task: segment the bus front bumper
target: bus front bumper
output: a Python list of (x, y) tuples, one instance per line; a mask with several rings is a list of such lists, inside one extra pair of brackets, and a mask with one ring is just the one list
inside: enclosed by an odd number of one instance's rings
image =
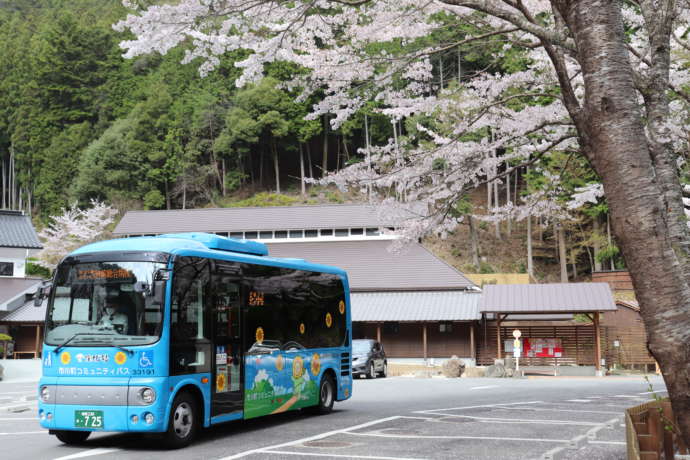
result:
[[(50, 384), (42, 380), (39, 386), (38, 409), (39, 422), (42, 427), (51, 430), (105, 431), (162, 432), (167, 430), (166, 406), (169, 399), (163, 378), (153, 378), (126, 385), (76, 385)], [(128, 395), (132, 390), (147, 387), (154, 389), (156, 396), (154, 402), (147, 405), (132, 403), (132, 397)], [(42, 387), (47, 385), (53, 393), (47, 402), (42, 400), (40, 393)]]

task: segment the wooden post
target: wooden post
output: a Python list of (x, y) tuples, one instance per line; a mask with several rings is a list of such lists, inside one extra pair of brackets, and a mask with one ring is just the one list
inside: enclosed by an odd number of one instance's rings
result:
[(595, 340), (595, 368), (597, 372), (601, 372), (601, 349), (600, 322), (600, 313), (595, 311), (594, 316)]
[(34, 353), (34, 358), (38, 357), (39, 351), (40, 331), (40, 325), (37, 325), (36, 328), (35, 344)]
[(501, 320), (500, 314), (497, 314), (496, 318), (497, 338), (497, 359), (501, 358), (502, 351), (501, 340), (501, 332), (500, 328)]
[(470, 342), (471, 354), (471, 358), (475, 359), (475, 366), (476, 364), (476, 355), (475, 342), (475, 338), (474, 323), (470, 323)]
[(376, 332), (377, 342), (381, 343), (381, 326), (379, 322), (376, 327)]
[(578, 365), (580, 364), (579, 355), (580, 350), (579, 349), (579, 337), (578, 332), (579, 328), (576, 324), (575, 329), (575, 334), (576, 354), (576, 365)]
[(426, 361), (428, 356), (427, 339), (427, 326), (425, 322), (423, 325), (423, 349), (424, 359), (426, 363)]

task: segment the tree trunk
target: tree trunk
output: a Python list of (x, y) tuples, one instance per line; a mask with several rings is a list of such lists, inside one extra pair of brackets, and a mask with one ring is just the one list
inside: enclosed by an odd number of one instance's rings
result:
[(299, 142), (300, 168), (301, 190), (301, 192), (302, 196), (306, 196), (305, 173), (304, 160), (304, 156), (302, 144), (303, 143)]
[(172, 208), (171, 203), (171, 198), (169, 188), (168, 180), (166, 179), (164, 182), (164, 187), (166, 203), (166, 209), (169, 210)]
[(532, 219), (530, 214), (527, 217), (527, 272), (531, 281), (534, 277), (533, 264), (532, 241), (532, 232), (531, 223)]
[(325, 113), (323, 118), (324, 122), (323, 139), (322, 162), (322, 177), (325, 177), (328, 171), (328, 134), (329, 124), (328, 117)]
[[(682, 208), (681, 198), (672, 192), (680, 187), (678, 174), (667, 174), (664, 166), (651, 150), (635, 95), (635, 87), (627, 52), (619, 2), (607, 0), (581, 0), (576, 2), (552, 0), (566, 20), (575, 40), (576, 49), (586, 51), (578, 55), (585, 86), (584, 111), (575, 118), (583, 150), (602, 179), (609, 207), (611, 227), (620, 246), (633, 281), (648, 336), (650, 350), (660, 365), (682, 436), (686, 445), (690, 445), (690, 289), (687, 274), (690, 270), (687, 245), (690, 235), (683, 221), (674, 219), (675, 209)], [(651, 33), (664, 33), (660, 28)]]
[(263, 171), (264, 167), (263, 154), (264, 154), (263, 149), (261, 149), (259, 155), (259, 186), (263, 188)]
[(599, 259), (599, 254), (601, 250), (601, 247), (599, 238), (601, 237), (600, 224), (599, 216), (594, 216), (593, 221), (593, 240), (594, 262), (594, 271), (602, 271), (602, 265)]
[(560, 277), (562, 283), (568, 283), (567, 263), (566, 248), (564, 230), (560, 224), (556, 224), (556, 229), (558, 244), (559, 255), (560, 269)]
[(471, 246), (472, 260), (478, 271), (480, 267), (479, 254), (479, 244), (476, 226), (475, 227), (474, 221), (471, 215), (468, 215), (468, 222), (470, 233)]
[(186, 197), (187, 189), (186, 180), (186, 176), (187, 175), (183, 174), (183, 183), (182, 187), (183, 187), (182, 207), (183, 210), (186, 209)]
[[(510, 205), (511, 203), (511, 189), (510, 174), (506, 174), (506, 205)], [(507, 219), (507, 235), (510, 236), (512, 232), (512, 220), (509, 216)]]
[(312, 178), (314, 177), (313, 172), (312, 160), (311, 156), (310, 147), (310, 143), (308, 142), (307, 141), (306, 146), (307, 160), (309, 173), (309, 177)]
[(275, 177), (276, 187), (276, 193), (281, 194), (280, 183), (280, 176), (278, 156), (277, 148), (274, 136), (271, 140), (273, 160)]
[[(607, 213), (607, 235), (608, 247), (611, 248), (613, 246), (611, 234), (610, 217)], [(615, 270), (615, 265), (614, 258), (612, 255), (609, 260), (610, 264), (610, 270)]]

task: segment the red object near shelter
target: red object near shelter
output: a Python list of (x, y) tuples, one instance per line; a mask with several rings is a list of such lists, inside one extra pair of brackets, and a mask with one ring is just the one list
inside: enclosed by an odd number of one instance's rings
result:
[(524, 356), (529, 357), (558, 358), (563, 357), (563, 351), (561, 339), (557, 338), (525, 338), (523, 341), (523, 350)]

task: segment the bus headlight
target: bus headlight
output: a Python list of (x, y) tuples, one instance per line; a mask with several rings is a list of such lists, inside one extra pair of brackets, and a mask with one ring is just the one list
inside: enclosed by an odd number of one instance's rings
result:
[(152, 404), (155, 400), (156, 397), (155, 392), (152, 388), (147, 387), (140, 389), (139, 396), (140, 398), (143, 403), (148, 404)]
[(50, 401), (50, 390), (48, 386), (42, 386), (40, 390), (40, 397), (42, 401), (42, 402), (46, 403)]

